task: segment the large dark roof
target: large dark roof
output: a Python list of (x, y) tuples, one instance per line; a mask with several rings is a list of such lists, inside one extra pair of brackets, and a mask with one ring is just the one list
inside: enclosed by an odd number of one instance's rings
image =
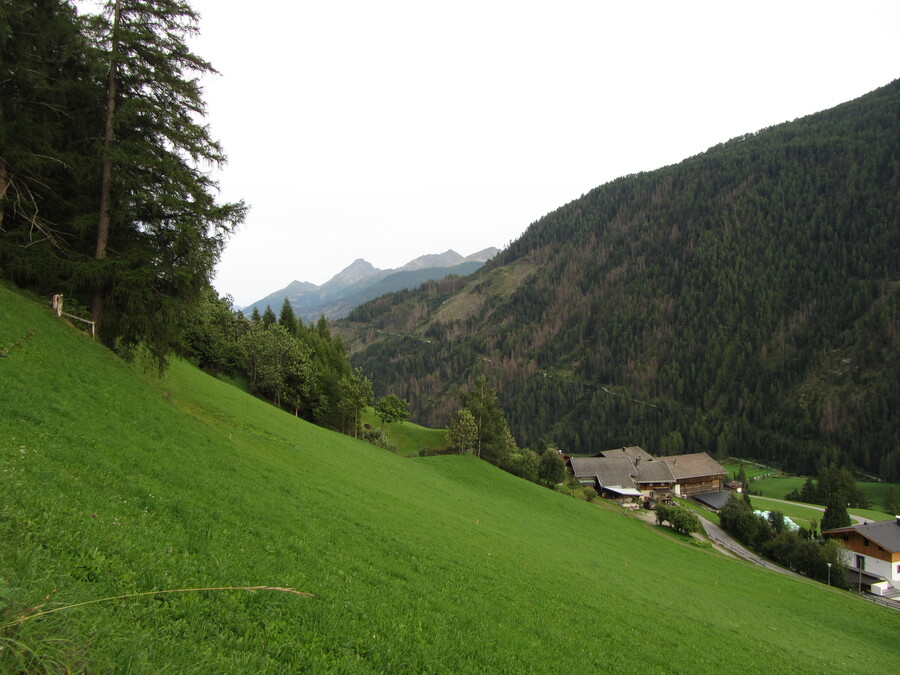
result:
[(856, 531), (879, 545), (886, 550), (895, 553), (900, 551), (900, 517), (890, 520), (882, 521), (842, 528), (837, 528), (824, 531), (823, 534)]
[(606, 487), (615, 487), (636, 489), (633, 477), (635, 473), (635, 468), (633, 463), (629, 457), (619, 457), (607, 458), (597, 458), (597, 477), (601, 486)]
[(699, 494), (693, 496), (693, 499), (709, 506), (714, 509), (719, 510), (723, 508), (728, 501), (733, 492), (729, 491), (722, 491), (718, 492), (715, 492)]
[(666, 462), (677, 480), (717, 475), (725, 475), (727, 470), (706, 453), (706, 452), (664, 457), (657, 460)]
[(641, 462), (637, 467), (637, 482), (642, 483), (674, 483), (675, 479), (673, 474), (669, 467), (665, 462), (657, 461), (649, 461), (647, 462)]
[(609, 450), (598, 453), (604, 457), (611, 458), (626, 456), (635, 462), (652, 461), (654, 457), (638, 446), (629, 446), (624, 448)]
[(580, 457), (570, 457), (569, 462), (575, 476), (579, 478), (589, 478), (593, 479), (597, 474), (598, 468), (598, 464), (601, 458), (589, 457), (590, 458)]

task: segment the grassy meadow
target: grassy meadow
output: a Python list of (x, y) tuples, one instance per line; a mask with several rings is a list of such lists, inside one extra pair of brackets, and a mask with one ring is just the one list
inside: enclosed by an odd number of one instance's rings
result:
[[(854, 508), (848, 509), (849, 512), (875, 520), (891, 519), (895, 514), (887, 514), (882, 510), (889, 488), (892, 484), (900, 491), (900, 485), (882, 482), (858, 481), (859, 487), (866, 493), (871, 505), (871, 509), (858, 509)], [(795, 489), (800, 490), (805, 482), (805, 478), (790, 476), (776, 476), (752, 481), (751, 490), (755, 493), (759, 493), (764, 497), (776, 499), (784, 499), (785, 495)]]
[[(0, 576), (0, 672), (297, 672), (691, 672), (890, 672), (896, 665), (900, 614), (806, 580), (775, 574), (668, 537), (644, 522), (512, 477), (470, 456), (407, 458), (307, 424), (179, 361), (160, 379), (121, 361), (39, 305), (0, 284)], [(275, 590), (195, 590), (166, 593), (147, 592), (258, 586), (292, 588), (312, 597)]]
[[(431, 452), (445, 450), (448, 445), (446, 429), (433, 429), (421, 426), (411, 422), (389, 423), (384, 425), (384, 431), (392, 447), (392, 451), (404, 457), (419, 456), (421, 451)], [(362, 422), (376, 428), (381, 428), (381, 421), (377, 416), (372, 408), (367, 408), (362, 414)]]

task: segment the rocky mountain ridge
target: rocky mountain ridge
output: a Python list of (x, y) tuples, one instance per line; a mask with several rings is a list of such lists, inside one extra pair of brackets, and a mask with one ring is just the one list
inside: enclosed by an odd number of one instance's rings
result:
[(255, 307), (261, 314), (268, 305), (277, 312), (287, 298), (297, 316), (307, 321), (312, 321), (323, 315), (329, 319), (343, 318), (355, 307), (384, 293), (416, 287), (428, 280), (441, 279), (450, 275), (465, 276), (474, 272), (500, 251), (494, 247), (490, 247), (465, 257), (451, 249), (439, 254), (424, 254), (395, 269), (380, 270), (363, 258), (359, 258), (320, 286), (310, 282), (294, 280), (286, 286), (242, 308), (245, 314), (250, 314)]

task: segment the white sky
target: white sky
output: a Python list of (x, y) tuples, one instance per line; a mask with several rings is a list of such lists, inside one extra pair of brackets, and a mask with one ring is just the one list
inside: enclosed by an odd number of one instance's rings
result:
[(243, 199), (252, 207), (246, 222), (231, 240), (217, 269), (216, 288), (244, 306), (296, 280), (321, 284), (360, 256), (382, 269), (397, 267), (420, 255), (454, 249), (464, 256), (489, 246), (504, 247), (544, 214), (619, 176), (672, 164), (738, 135), (816, 112), (860, 96), (900, 76), (900, 1), (711, 1), (532, 1), (262, 0), (191, 0), (200, 13), (202, 34), (193, 47), (222, 73), (206, 83), (208, 122), (230, 158), (220, 177), (223, 199)]

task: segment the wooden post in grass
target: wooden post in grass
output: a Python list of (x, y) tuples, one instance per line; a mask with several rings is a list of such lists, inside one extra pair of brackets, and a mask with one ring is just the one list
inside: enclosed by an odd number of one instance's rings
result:
[(96, 321), (84, 319), (64, 312), (63, 309), (64, 296), (61, 294), (53, 294), (51, 301), (51, 307), (59, 317), (63, 316), (83, 322), (90, 325), (92, 339), (95, 339), (95, 329)]

